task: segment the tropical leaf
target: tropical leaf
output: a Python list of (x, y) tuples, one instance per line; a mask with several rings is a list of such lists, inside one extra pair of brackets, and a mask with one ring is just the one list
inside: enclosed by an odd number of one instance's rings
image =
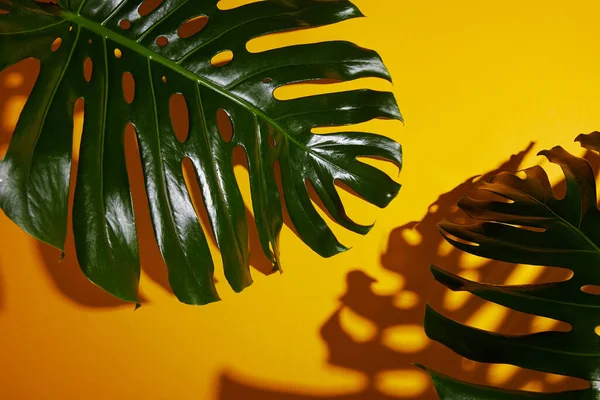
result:
[[(355, 124), (374, 119), (402, 119), (392, 93), (364, 89), (279, 101), (273, 95), (275, 88), (289, 84), (317, 80), (345, 81), (366, 77), (391, 79), (379, 56), (373, 51), (342, 41), (290, 46), (257, 53), (246, 50), (248, 40), (271, 33), (330, 24), (361, 16), (360, 11), (348, 0), (274, 0), (257, 2), (231, 9), (220, 9), (216, 0), (165, 0), (161, 2), (136, 0), (61, 0), (58, 5), (42, 5), (26, 0), (0, 0), (0, 70), (30, 56), (40, 60), (40, 75), (20, 118), (8, 150), (0, 165), (0, 206), (5, 214), (31, 235), (61, 250), (66, 237), (74, 104), (83, 97), (85, 114), (73, 210), (76, 251), (81, 268), (90, 280), (122, 300), (136, 302), (140, 268), (136, 230), (124, 153), (124, 130), (130, 122), (135, 128), (155, 235), (167, 266), (171, 288), (181, 302), (202, 305), (219, 299), (213, 281), (214, 269), (206, 239), (184, 180), (181, 163), (188, 158), (193, 164), (214, 235), (222, 256), (226, 279), (236, 292), (250, 285), (248, 231), (244, 204), (233, 173), (232, 152), (240, 145), (247, 154), (252, 201), (262, 249), (279, 269), (279, 235), (282, 225), (282, 212), (274, 165), (280, 166), (285, 203), (298, 236), (316, 252), (326, 258), (345, 250), (312, 205), (306, 183), (310, 182), (335, 221), (352, 231), (365, 235), (371, 227), (359, 225), (348, 217), (333, 183), (340, 180), (369, 202), (385, 208), (401, 187), (381, 171), (360, 161), (356, 157), (377, 157), (401, 165), (401, 146), (384, 136), (359, 132), (343, 132), (326, 135), (312, 134), (312, 128)], [(176, 93), (184, 96), (189, 112), (189, 134), (183, 142), (177, 139), (170, 118), (170, 97)], [(225, 113), (233, 127), (233, 138), (222, 138), (217, 115)], [(126, 78), (135, 82), (135, 98), (125, 98), (121, 82)], [(195, 23), (199, 32), (182, 39), (180, 27)], [(91, 77), (83, 75), (85, 62), (93, 64)]]
[[(463, 356), (479, 362), (509, 364), (532, 370), (584, 379), (590, 382), (589, 389), (556, 393), (533, 393), (522, 391), (510, 391), (460, 382), (435, 372), (430, 372), (439, 394), (443, 399), (515, 399), (524, 398), (565, 399), (600, 399), (598, 378), (600, 338), (594, 331), (600, 324), (600, 296), (595, 295), (590, 289), (600, 284), (600, 272), (595, 270), (600, 264), (600, 213), (597, 208), (596, 185), (593, 171), (588, 161), (570, 154), (559, 146), (550, 150), (541, 152), (549, 161), (560, 166), (565, 174), (567, 190), (564, 198), (555, 198), (546, 172), (539, 166), (527, 169), (523, 178), (513, 174), (501, 173), (487, 182), (482, 182), (474, 192), (466, 195), (458, 204), (475, 222), (468, 224), (457, 224), (445, 221), (440, 224), (441, 233), (452, 245), (471, 254), (501, 261), (567, 269), (574, 273), (570, 279), (560, 282), (514, 286), (491, 285), (471, 281), (449, 273), (435, 266), (430, 267), (436, 279), (451, 290), (469, 292), (485, 300), (525, 313), (544, 317), (570, 324), (569, 332), (549, 331), (525, 335), (503, 335), (473, 328), (454, 322), (428, 307), (425, 320), (425, 329), (428, 336)], [(600, 152), (600, 132), (587, 135), (580, 135), (577, 139), (587, 150)]]

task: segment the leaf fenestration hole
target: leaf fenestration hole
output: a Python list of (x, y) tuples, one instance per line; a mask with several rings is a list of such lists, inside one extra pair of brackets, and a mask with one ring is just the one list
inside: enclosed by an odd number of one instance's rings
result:
[(269, 77), (265, 77), (267, 78), (264, 78), (263, 83), (270, 83), (274, 80), (273, 79)]
[(217, 123), (219, 132), (222, 138), (226, 142), (230, 142), (234, 134), (233, 130), (233, 126), (230, 115), (223, 109), (218, 109), (216, 113)]
[(132, 25), (131, 21), (127, 19), (124, 19), (119, 22), (119, 24), (120, 28), (124, 30), (128, 30), (130, 29)]
[(201, 15), (203, 16), (197, 16), (189, 19), (182, 24), (178, 30), (178, 34), (180, 38), (185, 39), (189, 38), (195, 35), (204, 29), (208, 23), (209, 19), (207, 16)]
[(135, 80), (132, 74), (128, 71), (123, 73), (122, 80), (122, 85), (123, 95), (125, 100), (128, 104), (132, 103), (135, 97)]
[(144, 0), (144, 2), (142, 3), (138, 9), (138, 13), (142, 16), (146, 16), (148, 15), (158, 8), (163, 2), (163, 0)]
[(216, 240), (214, 236), (206, 206), (202, 192), (198, 183), (198, 178), (196, 170), (192, 161), (189, 157), (185, 157), (182, 162), (182, 169), (184, 178), (192, 203), (201, 226), (206, 236), (213, 245), (211, 249), (210, 250), (213, 259), (218, 259), (220, 255), (219, 255), (218, 251), (212, 249), (213, 248), (217, 248), (216, 244)]
[(9, 14), (9, 10), (0, 9), (0, 15), (2, 15)]
[(184, 143), (189, 135), (189, 111), (185, 97), (180, 93), (176, 93), (171, 96), (169, 102), (170, 119), (175, 135), (179, 142)]
[(169, 42), (167, 37), (165, 36), (160, 36), (156, 38), (156, 44), (161, 47), (165, 47), (168, 43)]
[(163, 76), (161, 79), (163, 83), (167, 83), (167, 79), (166, 76)]
[(70, 26), (69, 28), (69, 32), (72, 32), (73, 28), (73, 26)]
[(93, 72), (93, 62), (90, 57), (87, 57), (84, 61), (83, 70), (84, 78), (88, 84), (91, 80)]
[[(85, 98), (78, 98), (74, 105), (73, 118), (73, 138), (72, 149), (73, 159), (77, 162), (79, 159), (80, 147), (81, 139), (83, 131), (83, 127), (85, 118)], [(73, 177), (76, 176), (76, 165), (72, 165), (75, 170), (72, 170), (71, 176)]]
[[(233, 169), (237, 185), (240, 190), (246, 210), (246, 217), (248, 225), (250, 252), (250, 265), (255, 269), (265, 275), (269, 275), (275, 272), (273, 268), (273, 264), (265, 254), (262, 247), (259, 234), (257, 228), (251, 196), (251, 192), (249, 172), (249, 166), (247, 154), (243, 146), (238, 145), (233, 149), (232, 156)], [(271, 254), (273, 253), (272, 245), (270, 246)], [(259, 214), (264, 210), (259, 210)]]
[(600, 286), (596, 285), (586, 285), (580, 288), (582, 292), (594, 295), (600, 295)]
[(114, 54), (117, 59), (120, 59), (122, 56), (122, 51), (118, 48), (117, 48), (114, 50)]
[(51, 46), (51, 51), (54, 52), (58, 51), (62, 44), (62, 38), (59, 37), (54, 40)]
[(234, 55), (232, 51), (228, 50), (225, 50), (218, 53), (214, 56), (212, 57), (211, 61), (211, 65), (215, 67), (222, 67), (227, 65), (233, 61)]
[(89, 39), (88, 42), (90, 44), (94, 43), (93, 42), (92, 39)]
[(272, 149), (276, 148), (277, 144), (277, 142), (274, 136), (272, 135), (270, 135), (269, 138), (269, 145)]

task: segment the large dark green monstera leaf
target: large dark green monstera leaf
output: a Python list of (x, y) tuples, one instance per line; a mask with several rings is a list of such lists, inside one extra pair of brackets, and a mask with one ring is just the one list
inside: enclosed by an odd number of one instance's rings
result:
[[(247, 155), (253, 206), (262, 249), (278, 269), (279, 257), (278, 237), (282, 226), (282, 211), (273, 164), (280, 164), (284, 198), (297, 234), (317, 253), (327, 258), (345, 250), (312, 205), (306, 185), (310, 182), (333, 218), (347, 229), (366, 235), (370, 227), (357, 224), (348, 217), (333, 184), (338, 179), (368, 201), (383, 208), (396, 196), (400, 186), (380, 170), (359, 161), (357, 157), (377, 157), (401, 165), (401, 146), (386, 137), (360, 132), (347, 132), (324, 135), (310, 133), (314, 127), (351, 125), (374, 119), (402, 119), (392, 93), (364, 89), (281, 101), (274, 98), (274, 89), (287, 84), (321, 79), (343, 81), (366, 77), (391, 78), (377, 53), (343, 41), (291, 46), (257, 53), (246, 50), (248, 40), (269, 33), (330, 24), (361, 16), (360, 11), (348, 0), (269, 0), (222, 11), (215, 0), (164, 0), (146, 16), (139, 14), (143, 0), (63, 0), (57, 5), (42, 5), (27, 0), (0, 0), (0, 70), (30, 56), (41, 60), (39, 77), (19, 120), (6, 156), (0, 163), (0, 206), (7, 216), (33, 236), (61, 250), (66, 238), (74, 105), (78, 99), (85, 98), (85, 113), (73, 212), (77, 256), (82, 269), (90, 280), (121, 299), (136, 303), (140, 268), (135, 222), (124, 154), (124, 129), (129, 122), (135, 127), (155, 235), (168, 269), (170, 285), (181, 302), (200, 305), (218, 300), (213, 278), (214, 269), (206, 239), (184, 181), (181, 162), (188, 157), (193, 162), (213, 232), (222, 255), (226, 278), (235, 291), (240, 291), (253, 282), (249, 270), (248, 228), (243, 201), (233, 173), (232, 154), (237, 145), (243, 147)], [(169, 112), (169, 99), (175, 92), (184, 96), (189, 110), (189, 136), (182, 142), (175, 136)], [(200, 16), (206, 26), (192, 37), (181, 38), (180, 26)], [(228, 141), (220, 135), (217, 113), (225, 111), (233, 124), (233, 137)], [(134, 100), (124, 98), (122, 82), (128, 72), (136, 83)], [(233, 59), (224, 65), (211, 63), (214, 56), (225, 51), (233, 52)], [(94, 66), (91, 78), (84, 76), (84, 64), (88, 58)], [(62, 42), (57, 50), (51, 47), (58, 37)]]
[[(555, 197), (545, 171), (538, 166), (525, 170), (526, 178), (507, 173), (503, 173), (480, 185), (476, 191), (490, 193), (501, 197), (494, 200), (482, 200), (485, 196), (467, 195), (458, 204), (475, 222), (471, 224), (440, 223), (441, 232), (452, 245), (469, 253), (500, 261), (569, 269), (575, 274), (565, 282), (513, 286), (503, 286), (484, 284), (467, 280), (433, 266), (432, 271), (437, 280), (453, 291), (466, 291), (488, 301), (522, 312), (569, 323), (571, 327), (569, 332), (550, 331), (520, 336), (507, 336), (468, 327), (450, 320), (430, 308), (426, 311), (425, 328), (428, 337), (440, 342), (464, 357), (480, 362), (510, 364), (528, 369), (584, 379), (590, 382), (590, 389), (554, 393), (535, 393), (503, 390), (460, 382), (432, 371), (431, 375), (442, 399), (600, 399), (600, 338), (594, 331), (600, 324), (600, 296), (590, 293), (586, 286), (600, 286), (600, 213), (597, 207), (596, 188), (594, 173), (588, 161), (570, 154), (560, 147), (540, 152), (551, 162), (560, 166), (565, 174), (567, 190), (565, 197), (561, 199)], [(588, 150), (600, 152), (600, 132), (580, 136), (576, 139)]]

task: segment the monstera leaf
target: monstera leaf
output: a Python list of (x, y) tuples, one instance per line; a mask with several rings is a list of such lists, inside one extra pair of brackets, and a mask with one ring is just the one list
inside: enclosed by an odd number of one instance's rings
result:
[[(600, 362), (600, 338), (594, 331), (600, 324), (600, 296), (590, 293), (590, 287), (600, 285), (600, 251), (600, 213), (597, 208), (596, 187), (593, 170), (586, 160), (573, 156), (559, 146), (541, 153), (551, 162), (560, 166), (565, 174), (567, 190), (565, 197), (561, 199), (555, 197), (545, 171), (538, 166), (525, 170), (526, 177), (503, 173), (480, 185), (476, 191), (496, 197), (490, 200), (472, 193), (461, 200), (458, 205), (476, 222), (466, 225), (443, 222), (440, 226), (441, 232), (452, 245), (471, 254), (501, 261), (570, 269), (574, 274), (568, 281), (518, 286), (498, 286), (469, 281), (432, 266), (432, 271), (437, 280), (453, 291), (466, 291), (488, 301), (525, 313), (541, 316), (570, 324), (571, 328), (568, 332), (549, 331), (521, 336), (506, 336), (461, 325), (428, 308), (426, 313), (425, 328), (427, 335), (465, 357), (480, 362), (510, 364), (533, 370), (585, 379), (590, 382), (590, 389), (555, 393), (534, 393), (502, 390), (460, 382), (431, 371), (439, 395), (445, 399), (600, 399), (600, 389), (598, 385)], [(580, 136), (576, 140), (589, 150), (600, 151), (600, 132)]]
[[(285, 202), (298, 235), (316, 252), (327, 258), (345, 250), (313, 207), (306, 184), (312, 184), (331, 216), (346, 228), (365, 235), (371, 227), (358, 225), (348, 217), (333, 184), (340, 181), (371, 203), (384, 208), (396, 195), (400, 186), (380, 170), (359, 161), (357, 157), (375, 157), (401, 164), (401, 148), (396, 142), (381, 136), (359, 132), (344, 132), (326, 135), (312, 134), (313, 127), (352, 125), (374, 119), (402, 119), (392, 93), (364, 89), (279, 101), (274, 96), (274, 89), (287, 84), (317, 80), (344, 81), (367, 77), (391, 79), (377, 53), (343, 41), (291, 46), (255, 53), (246, 50), (248, 40), (270, 33), (329, 24), (361, 16), (360, 11), (348, 0), (271, 0), (221, 10), (216, 0), (61, 0), (56, 6), (23, 0), (0, 0), (0, 69), (32, 56), (40, 60), (40, 75), (19, 120), (6, 156), (0, 163), (0, 206), (7, 216), (34, 237), (62, 250), (66, 234), (74, 104), (83, 97), (85, 114), (73, 211), (77, 256), (82, 269), (90, 280), (122, 300), (136, 302), (140, 268), (135, 222), (124, 154), (124, 130), (130, 122), (135, 128), (155, 235), (166, 264), (172, 289), (181, 302), (202, 305), (219, 299), (213, 281), (213, 260), (184, 179), (181, 162), (188, 158), (193, 163), (213, 232), (222, 255), (226, 279), (236, 292), (250, 285), (248, 229), (243, 201), (233, 173), (232, 151), (240, 145), (247, 155), (253, 206), (263, 252), (279, 267), (278, 237), (282, 226), (282, 211), (274, 167), (279, 163)], [(176, 137), (170, 118), (170, 96), (183, 94), (189, 111), (189, 134), (183, 142)], [(233, 137), (222, 137), (217, 116), (225, 112), (233, 127)], [(123, 80), (135, 81), (134, 99), (124, 97)], [(182, 35), (182, 27), (188, 23), (196, 26), (194, 32)], [(84, 63), (93, 65), (92, 77), (84, 75)]]

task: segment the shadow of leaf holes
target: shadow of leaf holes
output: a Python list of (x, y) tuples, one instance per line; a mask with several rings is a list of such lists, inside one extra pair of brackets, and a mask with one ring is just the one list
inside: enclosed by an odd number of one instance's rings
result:
[(233, 127), (231, 119), (228, 113), (223, 109), (218, 109), (216, 113), (217, 123), (219, 132), (222, 138), (226, 142), (230, 142), (233, 137), (234, 132), (233, 131)]
[(160, 47), (165, 47), (169, 42), (167, 37), (165, 36), (160, 36), (156, 38), (156, 44)]
[(144, 1), (140, 6), (138, 9), (138, 13), (143, 17), (148, 15), (158, 8), (163, 2), (163, 0), (144, 0)]
[(83, 68), (83, 72), (84, 78), (88, 84), (91, 80), (93, 72), (93, 62), (90, 57), (87, 57), (84, 61)]
[(62, 38), (58, 37), (60, 38), (56, 38), (52, 43), (51, 47), (51, 51), (54, 52), (58, 51), (62, 45)]
[(119, 27), (124, 30), (128, 30), (131, 28), (132, 24), (130, 20), (126, 19), (119, 21)]
[(600, 286), (596, 285), (588, 285), (581, 287), (581, 289), (580, 290), (585, 293), (595, 295), (600, 295)]
[(132, 74), (128, 71), (123, 73), (122, 79), (122, 83), (123, 95), (125, 100), (128, 104), (132, 104), (134, 100), (135, 96), (135, 80)]
[(179, 142), (184, 143), (189, 135), (189, 111), (185, 97), (179, 93), (171, 95), (169, 102), (170, 118), (175, 135)]
[(189, 19), (182, 24), (178, 30), (178, 34), (180, 38), (185, 39), (189, 38), (199, 33), (205, 28), (208, 23), (209, 19), (207, 16), (201, 15), (203, 16), (197, 16)]
[(218, 53), (214, 56), (212, 57), (211, 61), (211, 65), (215, 67), (222, 67), (227, 65), (233, 61), (234, 55), (232, 51), (228, 50), (225, 50)]

